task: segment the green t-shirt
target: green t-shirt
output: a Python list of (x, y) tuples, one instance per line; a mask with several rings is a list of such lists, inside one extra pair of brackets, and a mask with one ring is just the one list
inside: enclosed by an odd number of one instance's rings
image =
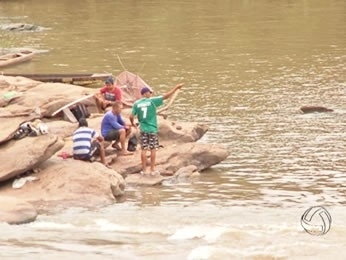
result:
[(144, 98), (140, 99), (135, 102), (132, 108), (132, 115), (137, 116), (139, 123), (141, 132), (152, 133), (157, 133), (158, 131), (156, 108), (162, 105), (163, 103), (163, 96), (156, 96), (158, 97)]

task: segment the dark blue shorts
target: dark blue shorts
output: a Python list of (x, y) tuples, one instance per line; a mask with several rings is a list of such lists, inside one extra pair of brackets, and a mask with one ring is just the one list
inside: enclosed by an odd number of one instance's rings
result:
[(82, 155), (73, 155), (73, 158), (77, 160), (90, 161), (92, 160), (92, 157), (97, 156), (99, 154), (100, 148), (100, 143), (96, 141), (94, 141), (91, 143), (91, 147), (89, 153), (90, 154)]

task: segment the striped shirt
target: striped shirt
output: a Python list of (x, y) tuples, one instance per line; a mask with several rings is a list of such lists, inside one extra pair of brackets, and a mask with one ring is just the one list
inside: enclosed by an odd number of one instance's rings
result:
[(73, 154), (76, 155), (89, 155), (91, 147), (91, 143), (93, 139), (98, 137), (98, 133), (94, 130), (90, 128), (86, 127), (79, 127), (73, 134)]

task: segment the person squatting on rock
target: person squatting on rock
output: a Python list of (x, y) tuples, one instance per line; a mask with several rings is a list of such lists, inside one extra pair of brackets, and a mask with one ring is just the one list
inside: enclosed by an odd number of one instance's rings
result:
[[(121, 115), (121, 110), (122, 112), (123, 105), (121, 101), (115, 101), (112, 106), (112, 110), (105, 113), (101, 122), (101, 133), (105, 140), (108, 141), (113, 142), (112, 147), (120, 151), (120, 155), (130, 155), (134, 153), (128, 152), (125, 146), (126, 139), (131, 132), (131, 126), (126, 124)], [(120, 141), (120, 146), (118, 145)]]
[[(165, 94), (160, 96), (152, 97), (153, 91), (149, 88), (144, 86), (141, 90), (141, 94), (143, 98), (136, 101), (133, 106), (130, 117), (130, 121), (132, 126), (137, 127), (134, 122), (135, 115), (139, 121), (140, 135), (141, 156), (142, 170), (141, 174), (149, 174), (154, 176), (161, 174), (157, 171), (155, 171), (156, 155), (156, 151), (159, 147), (158, 129), (157, 118), (157, 112), (156, 108), (162, 105), (164, 100), (170, 97), (178, 90), (183, 87), (183, 83), (180, 83), (173, 88)], [(147, 172), (147, 165), (146, 154), (149, 149), (150, 151), (150, 173)]]
[(105, 159), (105, 152), (103, 140), (104, 140), (102, 136), (97, 132), (93, 129), (88, 127), (88, 121), (83, 117), (79, 119), (79, 124), (78, 129), (74, 131), (73, 136), (73, 158), (77, 160), (92, 161), (94, 157), (99, 155), (102, 163), (107, 166)]
[(117, 101), (121, 101), (122, 99), (122, 93), (119, 87), (115, 86), (114, 83), (113, 79), (110, 77), (106, 79), (105, 84), (100, 90), (98, 94), (97, 92), (94, 97), (95, 97), (97, 107), (99, 112), (102, 112), (106, 110), (106, 108), (111, 107), (114, 102)]

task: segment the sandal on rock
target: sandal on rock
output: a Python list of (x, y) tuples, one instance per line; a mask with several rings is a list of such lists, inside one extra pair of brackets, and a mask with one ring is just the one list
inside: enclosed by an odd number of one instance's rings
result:
[(150, 176), (154, 177), (161, 176), (160, 172), (158, 170), (154, 170), (154, 171), (150, 173)]
[(140, 171), (140, 175), (143, 176), (151, 176), (151, 174), (143, 171), (144, 170)]

